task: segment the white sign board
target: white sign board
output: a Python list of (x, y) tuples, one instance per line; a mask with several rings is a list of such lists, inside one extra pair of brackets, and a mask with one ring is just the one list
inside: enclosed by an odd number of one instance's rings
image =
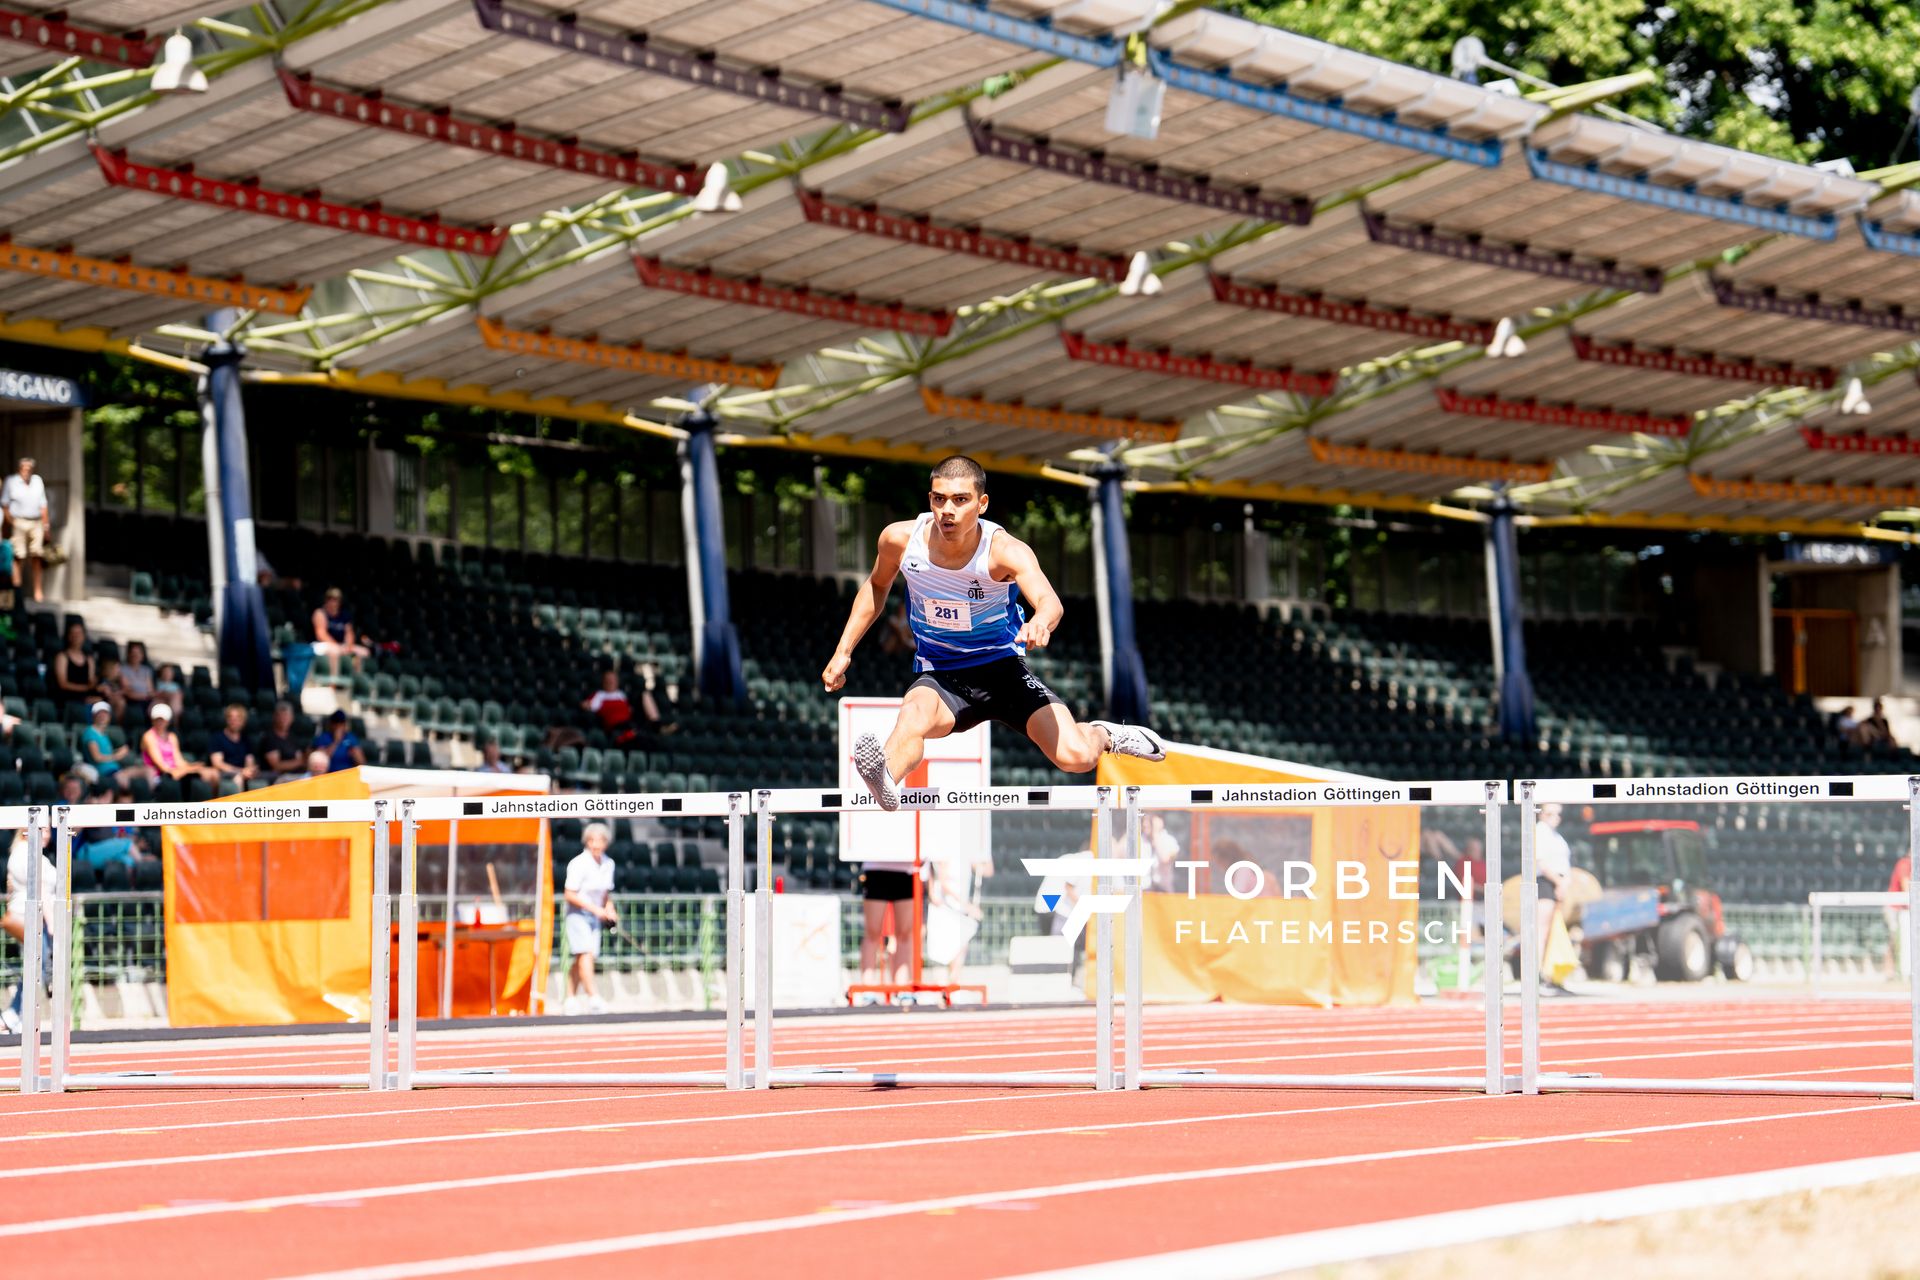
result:
[[(844, 1004), (839, 896), (831, 894), (778, 894), (773, 895), (772, 940), (776, 962), (773, 968), (773, 1004), (776, 1009), (814, 1009), (835, 1007)], [(745, 1000), (752, 1007), (752, 981), (757, 934), (754, 924), (758, 896), (747, 895), (745, 922)]]
[[(921, 862), (991, 861), (991, 814), (985, 811), (903, 810), (840, 814), (840, 857), (841, 861), (911, 863), (917, 854)], [(970, 791), (990, 786), (990, 725), (985, 722), (970, 730), (926, 742), (926, 761), (900, 785), (904, 787)], [(853, 744), (869, 732), (884, 743), (891, 731), (902, 699), (847, 697), (839, 702), (840, 786), (847, 791), (866, 795), (866, 787), (853, 764)]]

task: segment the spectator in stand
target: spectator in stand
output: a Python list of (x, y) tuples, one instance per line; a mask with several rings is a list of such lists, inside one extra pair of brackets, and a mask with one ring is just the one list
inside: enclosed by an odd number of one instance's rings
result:
[(184, 753), (172, 728), (172, 709), (167, 703), (155, 703), (151, 713), (151, 727), (142, 735), (141, 748), (143, 762), (157, 780), (163, 776), (183, 783), (193, 778), (206, 782), (210, 787), (216, 783), (217, 775), (210, 767), (190, 760)]
[(305, 761), (306, 771), (290, 780), (303, 780), (322, 776), (331, 771), (331, 755), (327, 750), (316, 749), (307, 754)]
[(1854, 741), (1860, 724), (1853, 705), (1847, 704), (1830, 716), (1828, 720), (1829, 729), (1840, 740), (1850, 742)]
[(581, 703), (582, 708), (595, 715), (614, 743), (623, 745), (632, 741), (637, 737), (633, 708), (620, 684), (620, 676), (617, 667), (610, 667), (602, 672), (600, 688)]
[(234, 703), (225, 708), (223, 730), (212, 738), (209, 748), (209, 762), (215, 772), (218, 785), (231, 784), (234, 791), (242, 791), (259, 773), (258, 759), (249, 747), (244, 736), (248, 712), (244, 704)]
[(21, 564), (30, 561), (32, 598), (36, 602), (43, 600), (42, 577), (45, 546), (51, 534), (50, 507), (43, 480), (35, 472), (35, 459), (23, 456), (19, 461), (17, 471), (0, 486), (0, 510), (4, 512), (13, 554), (12, 581), (16, 589), (21, 587)]
[(880, 637), (881, 652), (891, 655), (911, 655), (917, 651), (917, 645), (912, 634), (907, 605), (904, 599), (895, 610), (886, 617)]
[(476, 768), (476, 772), (506, 774), (516, 772), (515, 767), (502, 759), (500, 745), (496, 739), (488, 738), (481, 745), (482, 761)]
[[(155, 694), (155, 673), (149, 662), (145, 643), (137, 640), (128, 643), (119, 672), (119, 679), (122, 713), (114, 717), (122, 723), (143, 723), (149, 718), (148, 711)], [(132, 719), (128, 719), (125, 713), (131, 711)]]
[(312, 614), (313, 645), (316, 655), (353, 658), (353, 671), (359, 672), (363, 660), (371, 652), (357, 634), (351, 612), (345, 609), (341, 590), (335, 586), (325, 592), (322, 605)]
[(115, 722), (123, 722), (126, 706), (120, 680), (121, 664), (116, 658), (102, 657), (96, 660), (100, 679), (95, 691), (95, 698), (109, 702)]
[[(27, 829), (16, 831), (6, 865), (6, 912), (0, 919), (0, 928), (18, 944), (24, 944), (27, 925), (26, 898), (31, 865)], [(43, 990), (50, 987), (52, 978), (52, 900), (57, 872), (52, 863), (41, 853), (41, 981)], [(23, 973), (21, 987), (16, 991), (11, 1005), (0, 1018), (8, 1031), (17, 1033), (21, 1028), (21, 1014), (26, 978)], [(40, 828), (43, 848), (52, 835), (49, 826)]]
[(99, 674), (89, 651), (86, 629), (83, 623), (76, 621), (67, 626), (65, 647), (55, 657), (51, 665), (53, 699), (63, 707), (75, 702), (90, 703), (98, 698)]
[[(1896, 977), (1910, 974), (1911, 958), (1908, 951), (1908, 909), (1904, 902), (1884, 908), (1883, 912), (1889, 931), (1891, 943), (1888, 956), (1889, 976)], [(1887, 888), (1888, 893), (1906, 895), (1909, 891), (1912, 872), (1911, 859), (1909, 854), (1898, 859), (1894, 865)]]
[(312, 750), (316, 753), (326, 752), (329, 759), (328, 768), (319, 772), (335, 772), (367, 764), (365, 754), (358, 737), (351, 732), (348, 715), (343, 710), (336, 710), (328, 717), (326, 730), (313, 741)]
[(130, 764), (131, 748), (124, 744), (116, 747), (107, 731), (112, 719), (112, 706), (102, 699), (92, 705), (90, 726), (82, 732), (80, 742), (81, 763), (91, 768), (98, 784), (126, 794), (134, 777), (141, 775), (138, 766)]
[(288, 781), (306, 770), (306, 753), (302, 745), (294, 739), (294, 709), (291, 702), (281, 699), (275, 705), (270, 723), (257, 742), (254, 755), (269, 781)]
[(158, 668), (156, 673), (154, 703), (166, 705), (175, 716), (179, 715), (184, 705), (184, 691), (179, 667), (172, 663), (165, 663)]
[(676, 687), (670, 684), (659, 685), (657, 668), (651, 662), (643, 664), (640, 670), (643, 681), (643, 688), (640, 705), (640, 714), (647, 730), (655, 737), (678, 733)]
[(609, 925), (618, 928), (618, 915), (610, 901), (615, 881), (615, 863), (606, 853), (611, 841), (611, 830), (605, 823), (590, 823), (582, 833), (583, 851), (569, 860), (564, 885), (566, 907), (565, 934), (572, 961), (569, 971), (569, 992), (563, 1007), (565, 1013), (605, 1013), (607, 1005), (598, 994), (595, 981), (595, 959), (600, 952), (603, 930)]
[(1897, 746), (1884, 706), (1883, 699), (1877, 696), (1872, 702), (1872, 712), (1868, 718), (1861, 722), (1856, 732), (1859, 743), (1864, 746), (1884, 745), (1890, 747)]
[[(130, 869), (140, 861), (154, 857), (138, 828), (129, 825), (83, 829), (74, 833), (73, 862), (76, 871), (92, 867), (95, 871), (116, 862), (126, 864)], [(106, 797), (93, 797), (104, 802)]]

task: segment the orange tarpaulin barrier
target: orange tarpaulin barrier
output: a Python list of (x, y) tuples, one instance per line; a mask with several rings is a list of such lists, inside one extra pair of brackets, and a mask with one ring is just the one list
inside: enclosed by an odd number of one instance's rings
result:
[[(1413, 1001), (1418, 955), (1418, 900), (1391, 896), (1389, 878), (1396, 863), (1403, 893), (1418, 881), (1419, 810), (1411, 806), (1325, 807), (1260, 810), (1169, 811), (1167, 824), (1181, 843), (1180, 859), (1206, 863), (1194, 872), (1194, 896), (1188, 897), (1188, 870), (1165, 868), (1173, 892), (1147, 892), (1143, 901), (1145, 996), (1152, 1000), (1317, 1005), (1376, 1005)], [(1169, 744), (1166, 761), (1154, 763), (1109, 754), (1100, 759), (1098, 782), (1111, 785), (1365, 781), (1254, 757)], [(1225, 893), (1224, 878), (1233, 862), (1259, 865), (1265, 881), (1261, 895), (1240, 900)], [(1280, 897), (1286, 863), (1310, 863), (1315, 881), (1311, 896)], [(1339, 863), (1361, 867), (1365, 893), (1344, 899), (1336, 893)], [(1254, 874), (1243, 869), (1234, 882), (1243, 893), (1253, 888)], [(1116, 976), (1123, 982), (1124, 952), (1116, 956)], [(1096, 931), (1086, 932), (1090, 950)]]
[[(369, 1016), (373, 831), (358, 823), (263, 824), (240, 826), (171, 825), (163, 829), (168, 1009), (175, 1026), (267, 1025), (357, 1021)], [(519, 938), (483, 943), (471, 940), (472, 926), (455, 925), (452, 1016), (485, 1015), (491, 1007), (525, 1010), (533, 990), (544, 984), (553, 913), (545, 824), (536, 819), (472, 819), (459, 824), (456, 902), (490, 899), (489, 864), (511, 907), (506, 927), (522, 930)], [(245, 802), (398, 799), (397, 790), (428, 795), (436, 779), (458, 779), (466, 795), (517, 793), (506, 776), (476, 787), (470, 775), (355, 769), (246, 793)], [(422, 905), (445, 901), (450, 823), (421, 822), (417, 831)], [(430, 918), (417, 941), (422, 1016), (443, 1016), (440, 999), (445, 924)], [(390, 891), (398, 894), (401, 830), (390, 823)]]

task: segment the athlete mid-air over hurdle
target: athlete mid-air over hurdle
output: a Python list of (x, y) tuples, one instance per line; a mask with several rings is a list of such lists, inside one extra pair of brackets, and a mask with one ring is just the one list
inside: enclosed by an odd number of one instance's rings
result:
[[(1047, 646), (1064, 608), (1029, 546), (982, 516), (989, 504), (985, 471), (970, 458), (954, 455), (932, 468), (929, 512), (887, 526), (880, 536), (875, 566), (856, 595), (837, 649), (821, 675), (826, 692), (842, 688), (854, 648), (882, 611), (896, 574), (905, 572), (910, 627), (917, 646), (914, 680), (884, 747), (873, 734), (862, 735), (854, 745), (854, 765), (883, 810), (896, 811), (901, 801), (896, 784), (922, 763), (924, 743), (993, 719), (1026, 734), (1056, 766), (1070, 773), (1089, 773), (1106, 751), (1161, 761), (1165, 744), (1149, 729), (1104, 721), (1076, 722), (1060, 698), (1028, 669), (1025, 652)], [(1028, 620), (1015, 600), (1023, 594), (1035, 613)]]

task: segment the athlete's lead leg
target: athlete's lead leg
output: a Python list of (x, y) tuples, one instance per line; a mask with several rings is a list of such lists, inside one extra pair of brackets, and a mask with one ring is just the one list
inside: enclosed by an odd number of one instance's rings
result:
[(1101, 755), (1107, 752), (1136, 756), (1153, 761), (1164, 759), (1165, 749), (1158, 736), (1143, 727), (1117, 725), (1102, 721), (1076, 723), (1064, 705), (1054, 702), (1036, 711), (1028, 718), (1027, 735), (1058, 768), (1070, 773), (1085, 773), (1095, 770)]
[(910, 690), (903, 700), (895, 725), (884, 747), (874, 735), (861, 735), (854, 745), (854, 762), (857, 771), (883, 809), (893, 811), (899, 808), (899, 796), (895, 783), (913, 771), (923, 761), (925, 740), (946, 737), (956, 727), (953, 714), (932, 689), (923, 686)]

